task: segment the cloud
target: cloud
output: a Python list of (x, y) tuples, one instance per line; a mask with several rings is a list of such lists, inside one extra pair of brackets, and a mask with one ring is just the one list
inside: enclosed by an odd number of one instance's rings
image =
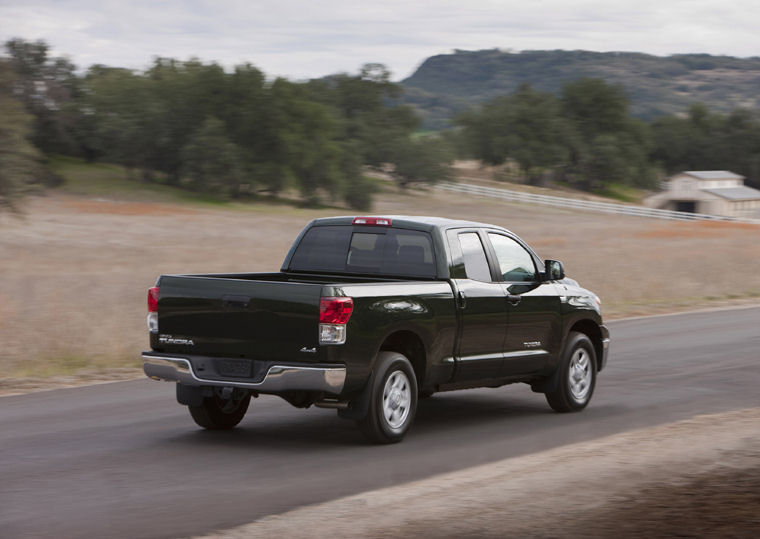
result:
[(521, 1), (473, 0), (467, 3), (438, 0), (415, 2), (396, 0), (365, 2), (338, 0), (220, 0), (117, 1), (55, 0), (0, 0), (0, 38), (45, 39), (57, 54), (68, 54), (81, 69), (95, 63), (141, 69), (148, 67), (154, 56), (215, 60), (228, 67), (250, 61), (270, 76), (309, 78), (341, 71), (356, 72), (364, 62), (384, 62), (399, 79), (408, 75), (426, 57), (459, 49), (583, 49), (605, 51), (637, 51), (661, 55), (692, 52), (749, 56), (760, 55), (753, 23), (760, 18), (760, 4), (748, 1), (721, 4), (704, 0), (651, 1), (547, 0)]

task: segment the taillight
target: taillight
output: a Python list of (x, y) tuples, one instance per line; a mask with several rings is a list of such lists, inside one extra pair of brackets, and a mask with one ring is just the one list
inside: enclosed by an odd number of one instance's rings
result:
[(147, 305), (148, 303), (148, 312), (157, 312), (158, 308), (159, 291), (159, 287), (152, 287), (148, 289)]
[(391, 226), (393, 221), (389, 218), (377, 217), (357, 217), (353, 219), (352, 225), (357, 225), (382, 226)]
[(320, 300), (320, 323), (335, 324), (346, 324), (351, 316), (353, 309), (353, 299), (349, 297), (322, 297)]
[(351, 297), (322, 297), (320, 300), (320, 322), (319, 326), (320, 344), (341, 344), (345, 343), (346, 337), (346, 325), (352, 313), (354, 305)]
[(148, 305), (148, 313), (147, 322), (148, 328), (151, 333), (158, 333), (158, 311), (159, 287), (151, 287), (148, 291), (147, 303)]

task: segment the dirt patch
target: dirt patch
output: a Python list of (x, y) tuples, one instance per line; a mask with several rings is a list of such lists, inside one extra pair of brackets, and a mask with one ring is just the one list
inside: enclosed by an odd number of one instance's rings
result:
[(738, 230), (753, 231), (760, 235), (760, 225), (747, 223), (716, 222), (704, 221), (705, 222), (681, 223), (671, 223), (666, 226), (653, 226), (646, 230), (637, 232), (635, 236), (639, 238), (653, 239), (674, 238), (711, 238), (724, 236), (727, 231)]
[(605, 506), (603, 516), (594, 518), (592, 524), (578, 520), (566, 522), (567, 528), (558, 531), (562, 537), (672, 537), (713, 537), (718, 538), (739, 537), (754, 538), (760, 536), (760, 464), (753, 467), (738, 469), (722, 466), (711, 472), (684, 478), (685, 484), (669, 485), (653, 485), (645, 487), (625, 499), (613, 501)]
[(635, 431), (472, 468), (398, 486), (365, 493), (260, 519), (248, 525), (203, 537), (223, 539), (282, 536), (317, 537), (530, 537), (534, 538), (575, 537), (757, 537), (760, 526), (760, 408), (699, 417), (687, 421)]
[(63, 200), (63, 206), (69, 208), (78, 213), (98, 213), (103, 214), (136, 216), (155, 215), (167, 216), (172, 215), (182, 215), (197, 214), (199, 212), (187, 207), (182, 206), (157, 203), (116, 201), (99, 199), (86, 199), (70, 198)]

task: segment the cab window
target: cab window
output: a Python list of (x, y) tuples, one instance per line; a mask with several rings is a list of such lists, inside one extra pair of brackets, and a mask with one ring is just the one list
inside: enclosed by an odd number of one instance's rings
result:
[(504, 281), (515, 282), (536, 281), (536, 270), (533, 258), (527, 250), (516, 241), (509, 237), (500, 234), (490, 233), (488, 235), (494, 249), (499, 266), (499, 270)]
[(465, 268), (466, 276), (471, 279), (485, 282), (489, 282), (492, 280), (485, 252), (480, 237), (476, 232), (460, 233), (458, 236)]

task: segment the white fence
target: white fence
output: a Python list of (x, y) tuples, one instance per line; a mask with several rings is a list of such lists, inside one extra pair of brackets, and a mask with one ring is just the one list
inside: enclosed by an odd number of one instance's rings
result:
[(700, 220), (746, 222), (757, 223), (757, 220), (746, 220), (730, 217), (663, 210), (643, 207), (559, 197), (529, 193), (475, 185), (445, 182), (436, 185), (437, 188), (442, 190), (516, 202), (535, 204), (582, 210), (586, 211), (608, 213), (671, 220)]

